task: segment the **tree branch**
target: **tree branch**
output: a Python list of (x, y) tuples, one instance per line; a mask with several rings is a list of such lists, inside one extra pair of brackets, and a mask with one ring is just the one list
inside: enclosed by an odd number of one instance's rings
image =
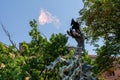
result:
[(19, 50), (16, 46), (12, 39), (11, 38), (10, 34), (5, 28), (3, 24), (1, 24), (3, 30), (7, 36), (13, 47), (14, 46), (19, 52)]

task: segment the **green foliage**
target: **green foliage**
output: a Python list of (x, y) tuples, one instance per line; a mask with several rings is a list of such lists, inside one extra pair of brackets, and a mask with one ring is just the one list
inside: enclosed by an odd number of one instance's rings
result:
[(97, 55), (97, 57), (94, 64), (95, 65), (94, 72), (97, 74), (102, 72), (110, 68), (111, 67), (113, 67), (113, 62), (117, 60), (115, 59), (118, 59), (118, 55), (120, 55), (120, 24), (120, 4), (119, 6), (120, 0), (85, 0), (83, 1), (84, 5), (84, 7), (81, 11), (80, 9), (80, 15), (79, 20), (86, 26), (82, 28), (88, 41), (90, 41), (94, 46), (99, 39), (103, 39), (104, 41), (104, 45), (96, 49)]
[(30, 21), (30, 25), (32, 29), (31, 30), (29, 33), (30, 37), (31, 37), (31, 41), (29, 43), (25, 42), (21, 42), (20, 45), (20, 50), (18, 51), (12, 46), (7, 46), (0, 42), (0, 80), (2, 79), (3, 80), (50, 80), (59, 79), (58, 71), (58, 67), (61, 65), (57, 65), (53, 71), (48, 71), (46, 70), (46, 66), (50, 64), (53, 61), (59, 56), (63, 56), (70, 53), (66, 45), (68, 38), (64, 35), (60, 33), (58, 34), (52, 34), (52, 35), (50, 39), (51, 40), (47, 40), (47, 38), (43, 37), (40, 32), (39, 33), (38, 26), (36, 20), (32, 20), (34, 21)]
[(7, 55), (8, 52), (8, 48), (7, 50), (6, 46), (3, 45), (1, 41), (0, 43), (0, 53), (6, 53)]
[(70, 50), (69, 54), (66, 54), (64, 57), (66, 60), (72, 58), (73, 54), (74, 56), (75, 50)]
[(118, 56), (120, 52), (119, 53), (120, 48), (120, 44), (116, 44), (113, 40), (112, 42), (108, 41), (106, 42), (105, 43), (101, 48), (97, 48), (96, 51), (98, 54), (98, 55), (95, 62), (96, 66), (95, 64), (95, 72), (97, 73), (102, 72), (109, 69), (109, 68), (116, 67), (112, 64), (117, 61), (119, 63), (118, 59), (119, 60)]
[[(24, 65), (24, 57), (16, 55), (17, 54), (11, 53), (12, 50), (10, 49), (12, 49), (11, 46), (7, 46), (1, 43), (1, 47), (0, 58), (0, 79), (5, 80), (12, 80), (10, 79), (15, 80), (17, 79), (22, 80), (23, 78), (23, 74), (25, 73), (22, 73), (22, 71), (21, 66)], [(15, 52), (17, 51), (12, 51), (14, 52)]]
[(52, 54), (51, 59), (53, 62), (59, 55), (63, 56), (69, 53), (68, 48), (65, 46), (67, 42), (68, 38), (67, 39), (66, 35), (62, 35), (61, 33), (59, 34), (54, 35), (56, 34), (52, 34), (52, 35), (49, 42), (47, 47), (44, 49), (46, 49), (45, 52), (46, 53), (50, 54), (51, 56)]
[(120, 5), (119, 6), (120, 1), (118, 0), (85, 0), (84, 3), (84, 7), (80, 12), (81, 18), (80, 16), (82, 22), (83, 21), (85, 23), (86, 27), (84, 29), (85, 33), (86, 31), (86, 36), (93, 41), (97, 40), (100, 37), (104, 38), (105, 40), (109, 40), (110, 36), (111, 37), (118, 41), (120, 40), (120, 36), (119, 38), (120, 32), (119, 34), (120, 30), (119, 26), (120, 24), (120, 7), (119, 9)]
[(86, 50), (83, 50), (82, 55), (82, 61), (88, 64), (93, 65), (94, 65), (94, 62), (91, 57)]

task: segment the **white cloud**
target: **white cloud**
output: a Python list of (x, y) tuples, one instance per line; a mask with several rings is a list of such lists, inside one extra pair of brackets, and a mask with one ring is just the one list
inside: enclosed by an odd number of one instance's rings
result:
[(39, 21), (40, 25), (44, 25), (47, 24), (52, 23), (57, 27), (55, 28), (59, 28), (60, 24), (61, 24), (59, 20), (56, 16), (54, 16), (49, 12), (47, 10), (41, 9), (39, 17)]

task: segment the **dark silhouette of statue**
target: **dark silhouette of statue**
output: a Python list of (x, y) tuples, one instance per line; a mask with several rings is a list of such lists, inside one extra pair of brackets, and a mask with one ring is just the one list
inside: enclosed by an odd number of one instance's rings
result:
[(73, 18), (71, 21), (72, 31), (74, 28), (76, 32), (80, 32), (80, 27), (78, 26), (80, 26), (78, 22), (76, 22)]
[(67, 34), (76, 40), (78, 44), (78, 47), (80, 47), (84, 48), (84, 36), (80, 29), (80, 24), (73, 19), (72, 18), (71, 23), (72, 29), (71, 27), (69, 31), (67, 31)]

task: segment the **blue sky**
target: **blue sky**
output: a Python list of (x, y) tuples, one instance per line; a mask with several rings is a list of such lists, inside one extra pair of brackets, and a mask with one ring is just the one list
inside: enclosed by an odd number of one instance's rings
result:
[[(51, 35), (53, 33), (58, 34), (56, 33), (61, 33), (66, 34), (66, 30), (70, 28), (70, 22), (73, 17), (75, 19), (79, 17), (79, 12), (82, 7), (83, 9), (83, 5), (82, 0), (1, 0), (0, 3), (0, 24), (1, 22), (10, 33), (12, 38), (17, 45), (20, 44), (18, 43), (24, 41), (28, 42), (30, 41), (30, 37), (29, 37), (28, 33), (31, 29), (29, 25), (29, 21), (35, 19), (37, 20), (40, 32), (42, 33), (49, 38)], [(47, 11), (57, 18), (60, 22), (59, 28), (57, 28), (57, 26), (52, 23), (44, 24), (45, 25), (40, 25), (38, 20), (40, 13), (41, 9), (43, 9)], [(9, 45), (10, 43), (7, 36), (6, 36), (1, 27), (0, 28), (0, 41)], [(88, 45), (86, 45), (86, 49), (87, 49), (89, 53), (94, 53), (93, 48), (92, 46)], [(76, 43), (75, 40), (71, 38), (70, 37), (68, 43), (70, 45), (74, 45), (75, 47)]]

